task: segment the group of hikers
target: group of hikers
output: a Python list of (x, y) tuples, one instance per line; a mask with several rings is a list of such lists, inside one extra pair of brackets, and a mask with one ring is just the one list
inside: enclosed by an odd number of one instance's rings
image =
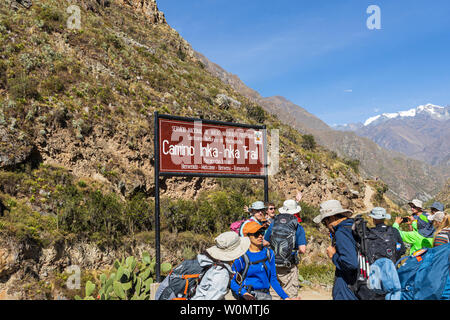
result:
[[(450, 247), (450, 216), (444, 212), (444, 205), (438, 202), (432, 203), (429, 213), (425, 212), (422, 201), (415, 199), (409, 203), (412, 214), (407, 217), (397, 217), (391, 227), (385, 223), (392, 218), (385, 208), (375, 207), (370, 211), (369, 216), (374, 226), (370, 229), (361, 214), (353, 218), (353, 211), (343, 208), (339, 200), (329, 200), (320, 204), (320, 214), (313, 219), (314, 223), (323, 225), (331, 240), (331, 244), (326, 250), (327, 255), (336, 268), (332, 294), (333, 300), (401, 300), (405, 281), (415, 281), (408, 278), (420, 274), (419, 269), (428, 263), (436, 267), (444, 265), (440, 278), (436, 274), (439, 290), (437, 299), (450, 300), (449, 249), (443, 253), (445, 258), (415, 266), (425, 258), (429, 260), (440, 254), (432, 254), (433, 247)], [(305, 232), (300, 215), (302, 193), (298, 192), (295, 199), (285, 200), (277, 215), (274, 203), (258, 201), (243, 209), (250, 215), (247, 219), (237, 221), (230, 226), (230, 230), (221, 234), (215, 238), (215, 245), (207, 249), (192, 260), (187, 260), (171, 272), (161, 284), (156, 294), (157, 299), (221, 300), (230, 298), (229, 289), (236, 300), (270, 300), (274, 299), (299, 300), (299, 275), (298, 271), (299, 255), (305, 254), (307, 244)], [(414, 259), (404, 262), (405, 272), (397, 268), (398, 261), (409, 257)], [(409, 292), (411, 300), (421, 295)], [(400, 224), (406, 224), (407, 231), (401, 230)], [(410, 254), (406, 256), (407, 246), (410, 247)], [(415, 286), (409, 282), (408, 288)]]

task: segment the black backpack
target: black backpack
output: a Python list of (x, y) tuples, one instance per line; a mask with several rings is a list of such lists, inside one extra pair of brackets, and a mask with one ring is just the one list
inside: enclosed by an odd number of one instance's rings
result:
[(375, 229), (368, 229), (366, 221), (359, 215), (353, 219), (355, 220), (352, 226), (352, 233), (356, 243), (359, 265), (358, 276), (356, 281), (350, 288), (360, 300), (385, 300), (384, 296), (368, 288), (367, 283), (370, 267), (377, 259), (383, 258), (387, 258), (396, 263), (396, 248), (397, 242), (394, 231), (392, 227), (387, 226), (381, 230)]
[(291, 266), (298, 263), (298, 258), (297, 254), (293, 255), (292, 253), (294, 250), (296, 251), (295, 245), (296, 241), (296, 233), (298, 224), (298, 220), (294, 215), (288, 214), (278, 214), (274, 219), (270, 241), (271, 248), (274, 252), (275, 256), (275, 262), (276, 266), (290, 267)]
[(388, 258), (395, 264), (397, 260), (396, 253), (396, 248), (397, 242), (393, 228), (389, 226), (384, 226), (382, 229), (368, 228), (367, 223), (361, 216), (357, 216), (352, 227), (352, 232), (357, 245), (357, 251), (366, 258), (369, 265), (373, 264), (378, 258)]

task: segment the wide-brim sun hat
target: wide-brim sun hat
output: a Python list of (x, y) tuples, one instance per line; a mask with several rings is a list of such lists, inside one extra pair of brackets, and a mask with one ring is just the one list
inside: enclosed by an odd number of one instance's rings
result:
[(340, 201), (336, 200), (329, 200), (320, 204), (320, 214), (313, 219), (314, 222), (318, 224), (322, 222), (323, 219), (332, 216), (339, 214), (341, 214), (345, 216), (350, 217), (353, 213), (351, 210), (342, 208)]
[(439, 222), (439, 223), (443, 221), (445, 217), (445, 213), (442, 211), (437, 211), (435, 214), (431, 215), (428, 216), (428, 220), (431, 221), (435, 221)]
[(369, 217), (371, 217), (374, 219), (382, 220), (383, 219), (391, 219), (391, 215), (386, 212), (385, 208), (380, 207), (376, 207), (372, 209), (369, 215)]
[(290, 199), (285, 201), (284, 202), (282, 207), (278, 209), (279, 213), (286, 214), (295, 214), (301, 211), (301, 208), (295, 200)]
[(266, 208), (265, 204), (263, 204), (265, 203), (261, 201), (257, 201), (253, 203), (252, 204), (248, 209), (249, 212), (252, 212), (258, 210), (265, 210)]
[(443, 213), (444, 209), (444, 205), (442, 203), (438, 202), (434, 202), (429, 208), (431, 209), (433, 208), (437, 210), (438, 211), (442, 211)]
[(408, 203), (408, 205), (413, 206), (418, 208), (423, 209), (423, 202), (421, 200), (417, 199), (413, 199), (412, 201)]
[(247, 237), (240, 237), (236, 232), (232, 231), (228, 231), (219, 235), (215, 239), (215, 245), (205, 250), (213, 258), (217, 260), (224, 261), (232, 261), (238, 258), (244, 254), (249, 249), (250, 243), (250, 239)]

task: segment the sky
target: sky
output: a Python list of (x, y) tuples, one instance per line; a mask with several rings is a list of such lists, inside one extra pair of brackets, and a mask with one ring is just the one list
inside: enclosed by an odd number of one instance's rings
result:
[[(442, 106), (450, 105), (450, 1), (446, 0), (386, 0), (294, 0), (157, 0), (158, 8), (164, 12), (167, 21), (193, 48), (229, 72), (235, 74), (249, 87), (260, 93), (263, 97), (282, 96), (305, 109), (330, 125), (363, 122), (368, 118), (381, 113), (402, 111), (429, 103)], [(376, 12), (369, 6), (377, 5)]]

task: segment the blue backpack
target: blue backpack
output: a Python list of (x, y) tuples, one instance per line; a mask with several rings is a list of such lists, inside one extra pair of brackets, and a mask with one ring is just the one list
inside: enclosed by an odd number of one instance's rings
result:
[(397, 270), (402, 289), (401, 300), (433, 300), (448, 299), (448, 293), (450, 289), (450, 243), (432, 248), (424, 248), (413, 253), (413, 255), (402, 258), (397, 262), (397, 266), (401, 261), (406, 260), (404, 264)]

